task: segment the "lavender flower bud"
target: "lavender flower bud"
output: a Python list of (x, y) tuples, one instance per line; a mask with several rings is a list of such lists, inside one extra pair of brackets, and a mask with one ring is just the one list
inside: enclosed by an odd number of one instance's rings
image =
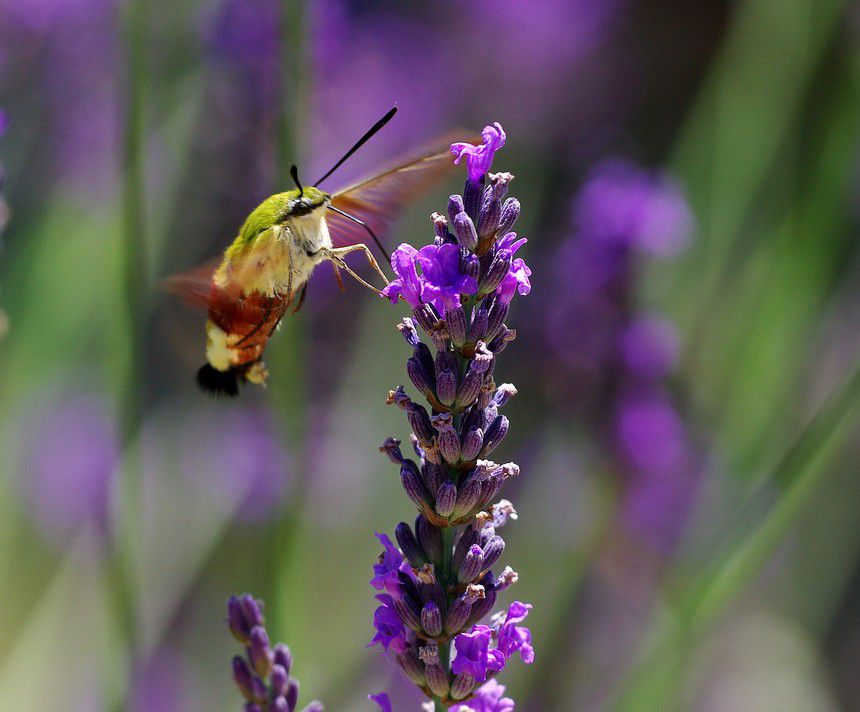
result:
[[(435, 605), (440, 614), (440, 627), (441, 625), (441, 612), (446, 608), (447, 604), (446, 594), (439, 583), (435, 581), (435, 576), (433, 582), (420, 584), (420, 598), (424, 605), (431, 603)], [(432, 570), (432, 565), (427, 564), (427, 568)]]
[(427, 411), (422, 405), (411, 403), (407, 411), (407, 417), (411, 428), (420, 441), (425, 442), (431, 442), (433, 438), (434, 434), (433, 428)]
[(325, 712), (323, 704), (320, 701), (314, 700), (306, 707), (301, 712)]
[(438, 432), (437, 440), (439, 450), (443, 458), (451, 465), (456, 465), (460, 459), (460, 440), (452, 425), (452, 417), (450, 413), (441, 413), (431, 418), (432, 423)]
[(487, 457), (499, 445), (506, 435), (509, 428), (509, 421), (506, 416), (500, 415), (495, 418), (486, 431), (484, 439), (484, 449), (482, 453), (482, 457)]
[(437, 565), (441, 562), (442, 554), (442, 540), (441, 531), (430, 523), (424, 516), (420, 515), (416, 518), (415, 532), (417, 539), (421, 547), (430, 561)]
[(281, 696), (278, 696), (270, 702), (269, 708), (270, 712), (292, 712), (289, 707), (288, 703), (285, 697)]
[(442, 517), (449, 517), (453, 510), (457, 499), (457, 487), (451, 482), (444, 482), (439, 488), (437, 493), (435, 511)]
[(509, 305), (505, 304), (498, 299), (496, 299), (489, 311), (488, 319), (487, 334), (486, 338), (490, 340), (494, 339), (500, 330), (507, 315), (509, 310)]
[(508, 329), (503, 323), (497, 334), (488, 345), (489, 349), (496, 354), (501, 353), (506, 348), (507, 344), (516, 339), (517, 335), (516, 330)]
[(278, 696), (283, 695), (286, 693), (289, 680), (289, 677), (286, 671), (281, 665), (274, 664), (270, 676), (270, 684), (272, 693)]
[(462, 261), (461, 268), (462, 273), (472, 278), (477, 282), (480, 275), (480, 262), (478, 258), (471, 254), (467, 253)]
[(459, 491), (457, 501), (451, 516), (455, 519), (458, 519), (474, 509), (480, 500), (483, 489), (481, 481), (474, 477), (467, 480), (461, 487)]
[(499, 223), (496, 232), (504, 234), (508, 232), (515, 223), (520, 214), (521, 206), (518, 198), (510, 197), (505, 200), (502, 206)]
[(454, 217), (452, 224), (454, 233), (459, 243), (466, 249), (470, 251), (474, 250), (478, 243), (478, 235), (473, 221), (464, 211)]
[(401, 466), (401, 482), (404, 489), (412, 501), (422, 510), (428, 503), (428, 497), (417, 467), (414, 462), (410, 460), (406, 460)]
[(503, 407), (507, 403), (509, 399), (517, 394), (517, 389), (512, 383), (503, 383), (497, 387), (492, 399), (493, 403), (498, 407), (496, 408)]
[(299, 683), (295, 680), (290, 679), (287, 692), (285, 696), (289, 711), (292, 712), (296, 709), (299, 693)]
[(482, 372), (477, 370), (474, 360), (470, 365), (460, 385), (455, 402), (455, 408), (465, 408), (477, 399), (482, 387), (484, 378)]
[(263, 712), (260, 706), (254, 703), (248, 702), (243, 707), (243, 712)]
[(433, 376), (425, 368), (418, 358), (414, 356), (408, 359), (406, 366), (408, 376), (417, 389), (428, 398), (432, 397), (434, 388)]
[(274, 663), (282, 667), (287, 675), (289, 675), (291, 668), (293, 659), (292, 654), (288, 646), (282, 643), (278, 643), (274, 649)]
[(249, 628), (245, 619), (242, 604), (237, 596), (230, 596), (227, 603), (228, 615), (228, 625), (231, 632), (241, 643), (247, 645), (249, 641), (248, 636)]
[(483, 433), (480, 428), (471, 428), (463, 439), (461, 450), (461, 459), (466, 462), (476, 459), (483, 445)]
[(396, 656), (396, 660), (401, 669), (408, 678), (416, 684), (420, 686), (424, 686), (426, 679), (423, 668), (417, 654), (412, 647), (405, 652)]
[(467, 327), (465, 311), (462, 307), (445, 312), (445, 319), (450, 340), (455, 347), (461, 347), (466, 343), (467, 337)]
[(464, 212), (465, 208), (464, 209), (463, 199), (460, 195), (454, 194), (449, 197), (447, 209), (448, 217), (450, 223), (453, 224), (457, 215)]
[(430, 305), (425, 305), (413, 311), (413, 316), (418, 325), (428, 333), (432, 331), (435, 326), (437, 319), (435, 312)]
[(449, 406), (453, 404), (457, 394), (457, 380), (454, 372), (450, 369), (445, 369), (439, 376), (436, 385), (436, 396), (442, 405)]
[(472, 361), (469, 367), (481, 373), (485, 373), (492, 368), (494, 357), (493, 353), (486, 347), (485, 343), (481, 341), (477, 341), (474, 356)]
[(428, 601), (424, 606), (421, 613), (421, 626), (429, 637), (434, 637), (439, 636), (442, 632), (442, 621), (439, 606), (432, 601)]
[(400, 600), (394, 599), (394, 607), (404, 624), (416, 632), (420, 632), (422, 628), (420, 620), (420, 611), (416, 609), (410, 598), (405, 598)]
[(495, 233), (498, 226), (501, 213), (501, 200), (496, 194), (493, 185), (485, 191), (483, 198), (478, 220), (477, 231), (482, 238), (487, 237)]
[(464, 186), (463, 197), (464, 211), (473, 221), (477, 221), (478, 214), (482, 196), (484, 181), (483, 175), (481, 180), (474, 182), (470, 179), (467, 179)]
[(466, 583), (474, 581), (484, 568), (484, 557), (480, 546), (473, 545), (466, 554), (463, 561), (458, 570), (458, 580), (462, 583)]
[(473, 545), (478, 544), (478, 533), (471, 527), (467, 527), (462, 531), (460, 536), (454, 549), (452, 565), (454, 570), (459, 569), (463, 562), (466, 555)]
[(456, 371), (458, 367), (457, 357), (453, 351), (447, 348), (447, 343), (443, 342), (437, 352), (434, 364), (434, 372), (437, 378), (446, 370)]
[(488, 294), (497, 288), (500, 283), (510, 270), (513, 259), (512, 253), (509, 250), (503, 249), (498, 251), (490, 265), (484, 278), (479, 285), (479, 294)]
[(505, 547), (505, 543), (501, 536), (495, 535), (489, 541), (483, 548), (484, 568), (489, 570), (496, 563), (501, 556)]
[(472, 610), (467, 625), (471, 625), (479, 621), (486, 616), (495, 604), (497, 596), (495, 590), (485, 588), (485, 598), (476, 601), (473, 605)]
[(253, 674), (249, 668), (245, 660), (239, 656), (235, 656), (232, 660), (233, 678), (241, 694), (250, 702), (265, 702), (268, 695), (265, 685), (261, 679)]
[(448, 674), (438, 665), (428, 665), (425, 672), (427, 684), (433, 694), (439, 697), (446, 697), (449, 691), (449, 685)]
[(488, 326), (488, 313), (486, 309), (482, 308), (476, 308), (473, 312), (473, 316), (468, 338), (469, 342), (474, 343), (484, 339), (486, 335)]
[(428, 491), (432, 497), (435, 497), (438, 490), (446, 476), (442, 467), (438, 464), (427, 461), (425, 461), (421, 468), (424, 481)]
[(460, 673), (455, 676), (451, 686), (450, 695), (454, 700), (459, 700), (465, 698), (471, 693), (475, 686), (475, 680), (473, 676), (467, 673)]
[(402, 552), (411, 565), (415, 568), (419, 568), (427, 562), (427, 558), (421, 549), (409, 525), (405, 522), (400, 522), (395, 529), (395, 537)]
[(249, 594), (245, 594), (241, 599), (242, 606), (245, 620), (248, 626), (248, 630), (256, 626), (263, 626), (265, 622), (263, 617), (260, 603)]
[(453, 602), (446, 618), (445, 625), (445, 632), (450, 636), (456, 635), (465, 625), (470, 615), (473, 605), (475, 601), (484, 597), (484, 587), (479, 585), (469, 584), (466, 591)]
[(248, 651), (251, 663), (255, 671), (260, 677), (264, 678), (268, 677), (271, 672), (274, 660), (272, 651), (269, 644), (269, 639), (265, 629), (258, 625), (253, 628), (250, 633), (250, 643)]

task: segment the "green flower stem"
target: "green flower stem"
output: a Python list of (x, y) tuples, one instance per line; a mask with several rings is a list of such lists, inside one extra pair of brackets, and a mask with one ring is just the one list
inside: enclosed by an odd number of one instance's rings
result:
[[(122, 389), (121, 435), (123, 450), (123, 463), (119, 489), (122, 508), (113, 545), (109, 577), (126, 654), (124, 674), (130, 677), (138, 645), (138, 631), (132, 573), (140, 515), (139, 511), (140, 461), (135, 442), (142, 422), (142, 400), (141, 385), (144, 381), (146, 339), (147, 263), (144, 220), (145, 188), (144, 169), (145, 13), (144, 3), (132, 1), (126, 4), (123, 26), (124, 43), (126, 50), (125, 120), (122, 147), (122, 313), (127, 335), (124, 359), (126, 367)], [(120, 691), (109, 703), (113, 709), (122, 710), (126, 707)]]
[(818, 411), (768, 479), (783, 486), (781, 494), (767, 515), (753, 531), (739, 542), (714, 566), (702, 574), (664, 620), (653, 645), (649, 647), (642, 662), (634, 669), (615, 705), (615, 709), (630, 712), (671, 708), (674, 684), (682, 674), (692, 646), (710, 627), (733, 599), (754, 579), (806, 503), (811, 499), (827, 472), (824, 462), (857, 418), (860, 402), (860, 360), (842, 386)]

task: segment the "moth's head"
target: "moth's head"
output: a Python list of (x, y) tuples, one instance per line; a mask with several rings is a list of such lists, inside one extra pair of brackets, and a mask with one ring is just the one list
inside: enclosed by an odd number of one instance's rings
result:
[(297, 189), (287, 192), (288, 203), (288, 217), (300, 217), (309, 214), (319, 208), (324, 207), (331, 198), (330, 195), (314, 187), (305, 187), (301, 190)]

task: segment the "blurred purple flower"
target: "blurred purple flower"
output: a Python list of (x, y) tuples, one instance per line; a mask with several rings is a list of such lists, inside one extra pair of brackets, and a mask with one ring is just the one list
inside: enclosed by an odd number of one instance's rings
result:
[(114, 187), (118, 159), (120, 114), (117, 109), (119, 102), (119, 15), (116, 0), (10, 0), (0, 4), (0, 84), (11, 93), (17, 91), (16, 84), (23, 81), (40, 87), (39, 94), (44, 99), (39, 106), (39, 115), (28, 123), (39, 123), (41, 130), (39, 148), (48, 151), (44, 158), (50, 163), (52, 175), (59, 175), (65, 186), (91, 196), (106, 197)]
[(574, 202), (573, 214), (575, 229), (589, 240), (612, 243), (656, 256), (667, 257), (677, 254), (689, 239), (693, 225), (692, 215), (678, 184), (660, 171), (644, 170), (622, 159), (610, 159), (597, 166), (590, 174), (584, 187)]
[(193, 675), (190, 667), (179, 653), (169, 648), (161, 647), (148, 657), (146, 661), (136, 666), (132, 681), (131, 712), (184, 712), (194, 708), (194, 691), (190, 681)]
[(572, 206), (573, 237), (561, 246), (555, 258), (555, 288), (544, 333), (553, 350), (553, 368), (562, 363), (568, 373), (562, 380), (554, 370), (548, 390), (564, 407), (573, 407), (595, 426), (608, 455), (613, 458), (626, 483), (623, 508), (626, 525), (665, 552), (681, 532), (695, 487), (696, 459), (679, 414), (672, 405), (664, 381), (678, 360), (679, 340), (674, 327), (658, 315), (636, 313), (635, 303), (637, 258), (643, 255), (664, 258), (675, 254), (688, 241), (693, 229), (693, 217), (676, 182), (660, 171), (641, 169), (629, 162), (613, 159), (596, 166)]
[(39, 411), (26, 428), (23, 460), (20, 483), (26, 494), (31, 515), (43, 531), (54, 541), (61, 544), (68, 543), (79, 528), (90, 522), (103, 530), (107, 529), (110, 494), (120, 461), (120, 445), (113, 421), (105, 404), (95, 396), (75, 395), (63, 399)]
[(210, 495), (222, 498), (229, 503), (237, 503), (236, 516), (240, 521), (264, 523), (276, 514), (285, 494), (288, 480), (288, 456), (278, 441), (277, 427), (269, 413), (261, 408), (214, 410), (207, 409), (192, 416), (184, 424), (182, 463), (183, 472)]
[(0, 137), (4, 136), (7, 132), (9, 128), (10, 124), (10, 118), (7, 111), (0, 109)]
[(624, 365), (633, 376), (651, 380), (658, 380), (668, 375), (676, 364), (680, 349), (679, 336), (674, 326), (667, 320), (658, 316), (650, 315), (637, 318), (624, 331), (621, 337), (621, 350)]

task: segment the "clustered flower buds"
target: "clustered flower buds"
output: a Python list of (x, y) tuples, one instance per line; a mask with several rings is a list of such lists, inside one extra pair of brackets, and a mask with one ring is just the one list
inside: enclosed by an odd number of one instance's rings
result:
[[(237, 640), (245, 646), (246, 656), (236, 655), (232, 661), (232, 674), (237, 687), (247, 702), (243, 708), (244, 712), (296, 712), (300, 684), (290, 676), (292, 655), (288, 647), (281, 643), (271, 647), (262, 613), (261, 602), (254, 599), (251, 595), (246, 594), (240, 597), (231, 596), (227, 604), (229, 629)], [(324, 712), (323, 704), (313, 700), (302, 712)]]
[[(465, 155), (469, 175), (462, 195), (451, 196), (445, 214), (432, 213), (434, 242), (419, 249), (403, 243), (391, 257), (396, 277), (382, 293), (394, 303), (403, 298), (413, 310), (397, 327), (412, 350), (406, 369), (410, 382), (428, 404), (416, 403), (402, 385), (389, 392), (388, 402), (406, 413), (414, 458), (403, 454), (400, 441), (389, 437), (379, 449), (400, 468), (401, 484), (418, 511), (414, 524), (400, 522), (395, 528), (396, 546), (387, 535), (377, 534), (383, 548), (371, 582), (380, 604), (372, 618), (377, 633), (369, 645), (380, 645), (404, 672), (437, 706), (458, 704), (457, 712), (488, 709), (513, 710), (513, 703), (493, 678), (517, 652), (527, 664), (534, 658), (530, 631), (520, 624), (532, 606), (516, 601), (485, 624), (480, 622), (494, 609), (499, 594), (518, 580), (510, 566), (494, 574), (506, 546), (498, 531), (517, 514), (510, 502), (496, 499), (505, 481), (520, 474), (516, 463), (499, 464), (490, 459), (508, 433), (510, 421), (501, 411), (516, 392), (513, 384), (495, 384), (496, 359), (517, 334), (505, 324), (513, 296), (529, 294), (531, 269), (515, 254), (526, 241), (510, 231), (519, 216), (520, 202), (506, 195), (514, 176), (509, 173), (487, 174), (495, 153), (507, 140), (500, 124), (485, 127), (483, 145), (454, 144), (451, 148), (457, 163)], [(391, 709), (386, 695), (371, 696), (383, 710)], [(419, 328), (428, 336), (433, 349), (420, 338)]]

